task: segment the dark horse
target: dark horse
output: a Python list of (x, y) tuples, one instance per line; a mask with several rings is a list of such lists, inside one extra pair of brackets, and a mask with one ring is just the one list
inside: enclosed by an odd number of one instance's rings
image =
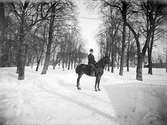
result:
[(78, 74), (77, 83), (77, 89), (80, 90), (81, 88), (79, 87), (80, 83), (78, 82), (80, 82), (80, 78), (81, 78), (83, 74), (85, 74), (89, 76), (93, 76), (96, 77), (95, 84), (95, 91), (100, 91), (99, 85), (100, 83), (101, 76), (103, 75), (104, 69), (105, 66), (107, 66), (105, 65), (109, 63), (109, 58), (110, 57), (106, 56), (104, 57), (98, 61), (95, 65), (96, 70), (91, 68), (90, 65), (83, 64), (79, 64), (76, 68), (76, 73)]

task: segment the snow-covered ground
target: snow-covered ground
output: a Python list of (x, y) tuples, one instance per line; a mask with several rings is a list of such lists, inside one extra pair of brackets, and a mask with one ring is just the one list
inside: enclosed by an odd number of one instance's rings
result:
[(29, 67), (26, 67), (25, 77), (25, 81), (18, 81), (15, 67), (10, 68), (0, 68), (0, 125), (103, 125), (101, 124), (110, 125), (167, 125), (167, 74), (164, 69), (153, 69), (153, 75), (147, 75), (147, 69), (144, 69), (142, 82), (135, 80), (135, 76), (136, 72), (134, 68), (130, 68), (130, 72), (124, 72), (124, 76), (119, 76), (117, 69), (114, 74), (109, 72), (105, 72), (101, 80), (100, 86), (102, 91), (98, 92), (94, 92), (94, 86), (95, 78), (84, 75), (80, 81), (82, 90), (78, 91), (76, 88), (76, 82), (77, 76), (74, 70), (67, 70), (63, 71), (62, 69), (57, 67), (55, 70), (49, 69), (47, 75), (41, 75), (40, 72), (36, 72)]

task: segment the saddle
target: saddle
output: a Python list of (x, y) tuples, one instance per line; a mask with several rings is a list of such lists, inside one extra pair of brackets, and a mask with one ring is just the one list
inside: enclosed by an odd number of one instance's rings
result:
[(88, 65), (89, 67), (89, 73), (91, 76), (95, 76), (96, 74), (96, 66), (94, 64), (90, 64)]

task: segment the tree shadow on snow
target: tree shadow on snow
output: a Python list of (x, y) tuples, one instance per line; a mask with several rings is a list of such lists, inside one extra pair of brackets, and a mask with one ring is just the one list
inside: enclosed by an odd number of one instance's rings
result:
[[(82, 93), (81, 94), (89, 97), (95, 99), (99, 101), (107, 104), (111, 104), (111, 102), (103, 99), (98, 96), (95, 96), (94, 94), (89, 94), (84, 92)], [(96, 94), (97, 95), (97, 91), (95, 94)], [(92, 90), (91, 89), (91, 91), (92, 91)]]
[(130, 86), (107, 86), (106, 89), (107, 92), (109, 97), (112, 102), (112, 105), (117, 113), (118, 117), (118, 119), (121, 125), (167, 125), (167, 95), (166, 90), (167, 92), (167, 87), (165, 86), (153, 86), (143, 85), (142, 87), (138, 87), (134, 85)]
[(0, 97), (0, 125), (6, 125), (7, 121), (7, 119), (5, 113), (6, 108), (6, 104), (3, 103), (4, 98), (2, 97)]
[(6, 123), (6, 119), (4, 118), (5, 117), (0, 115), (0, 125), (5, 125)]
[(51, 91), (44, 88), (41, 89), (43, 89), (47, 92), (51, 94), (53, 94), (59, 96), (64, 99), (64, 100), (69, 101), (83, 107), (84, 108), (85, 108), (94, 112), (101, 116), (106, 117), (104, 118), (108, 119), (113, 122), (117, 122), (118, 124), (118, 122), (117, 118), (111, 116), (111, 115), (97, 109), (96, 108), (89, 105), (81, 102), (72, 98), (61, 94), (54, 91)]

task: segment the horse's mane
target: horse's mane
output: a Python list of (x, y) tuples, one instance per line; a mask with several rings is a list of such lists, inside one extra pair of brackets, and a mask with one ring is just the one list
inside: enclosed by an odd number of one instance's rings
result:
[(102, 57), (101, 59), (97, 61), (96, 65), (101, 64), (102, 64), (105, 57)]

